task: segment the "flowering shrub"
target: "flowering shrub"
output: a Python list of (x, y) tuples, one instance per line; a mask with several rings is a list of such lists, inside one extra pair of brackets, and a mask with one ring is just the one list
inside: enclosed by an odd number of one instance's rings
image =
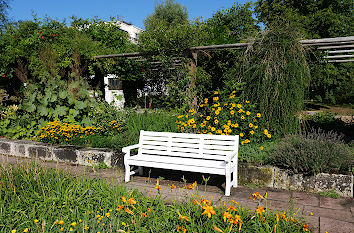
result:
[[(83, 127), (77, 124), (72, 124), (61, 122), (56, 120), (56, 121), (46, 123), (46, 126), (41, 128), (38, 132), (40, 140), (43, 142), (56, 144), (55, 143), (76, 142), (80, 141), (81, 142), (85, 142), (89, 136), (93, 135), (98, 134), (102, 131), (102, 128), (98, 127), (89, 126)], [(119, 131), (120, 124), (115, 120), (114, 120), (109, 123), (112, 129), (111, 130)]]
[[(267, 138), (271, 138), (272, 136), (268, 130), (262, 127), (262, 114), (256, 111), (256, 106), (247, 101), (241, 102), (237, 96), (236, 98), (236, 91), (225, 97), (220, 95), (216, 90), (211, 98), (205, 98), (200, 105), (198, 110), (190, 109), (187, 114), (177, 116), (177, 121), (176, 121), (178, 129), (182, 132), (223, 135), (240, 135), (241, 145), (247, 144), (251, 142), (260, 142)], [(263, 146), (259, 148), (263, 151)]]

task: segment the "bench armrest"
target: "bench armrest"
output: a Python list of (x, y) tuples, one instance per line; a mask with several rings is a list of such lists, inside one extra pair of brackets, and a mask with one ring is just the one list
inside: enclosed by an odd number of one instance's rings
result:
[(238, 153), (237, 149), (236, 151), (233, 151), (228, 154), (227, 155), (225, 159), (226, 162), (231, 162), (231, 161)]
[(125, 153), (126, 153), (127, 156), (130, 156), (130, 150), (135, 149), (139, 147), (139, 144), (134, 144), (136, 145), (132, 145), (127, 147), (122, 148), (122, 152)]

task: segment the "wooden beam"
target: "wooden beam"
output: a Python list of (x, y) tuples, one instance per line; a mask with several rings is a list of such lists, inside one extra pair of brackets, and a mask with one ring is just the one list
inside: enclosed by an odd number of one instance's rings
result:
[(247, 47), (251, 43), (237, 43), (233, 44), (229, 44), (217, 45), (201, 46), (188, 48), (192, 51), (197, 51), (204, 50), (202, 51), (209, 50), (214, 50), (231, 49), (235, 49)]
[(349, 36), (347, 37), (340, 37), (330, 38), (314, 39), (304, 40), (300, 40), (300, 43), (305, 44), (319, 43), (332, 42), (343, 42), (354, 41), (354, 36)]
[(117, 57), (132, 58), (142, 56), (142, 54), (138, 52), (134, 52), (136, 53), (126, 53), (118, 54), (102, 55), (94, 56), (94, 58), (110, 58)]
[(337, 45), (353, 44), (354, 42), (354, 41), (348, 41), (344, 42), (334, 42), (318, 43), (302, 44), (303, 47), (319, 46), (329, 45), (327, 46), (334, 45), (332, 46)]

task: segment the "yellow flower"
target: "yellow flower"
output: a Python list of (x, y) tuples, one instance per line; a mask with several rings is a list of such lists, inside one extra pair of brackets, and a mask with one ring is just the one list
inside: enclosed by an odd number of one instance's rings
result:
[(306, 232), (304, 231), (309, 231), (309, 227), (308, 224), (304, 224), (303, 227), (303, 231)]
[(253, 127), (256, 129), (259, 127), (256, 125)]
[(214, 126), (213, 128), (212, 126), (211, 131), (215, 131), (216, 130)]
[(213, 97), (213, 101), (218, 101), (219, 99), (219, 97)]
[(62, 221), (61, 219), (58, 223), (59, 225), (63, 225), (64, 223), (63, 219)]
[(250, 103), (250, 101), (246, 100), (245, 103)]
[(106, 213), (106, 215), (105, 213), (106, 217), (110, 217), (110, 213)]
[(29, 228), (25, 228), (24, 231), (25, 232), (29, 232)]
[(84, 230), (88, 231), (89, 229), (90, 228), (86, 225), (85, 224)]
[(74, 227), (78, 224), (75, 222), (74, 222), (70, 225)]
[(81, 221), (83, 220), (79, 219), (79, 223), (83, 222)]
[(216, 213), (213, 208), (212, 206), (207, 206), (203, 207), (204, 211), (201, 215), (207, 214), (208, 216), (209, 219), (212, 215), (212, 214), (215, 215)]
[(217, 115), (219, 115), (220, 111), (218, 110), (216, 110), (215, 113)]
[(263, 150), (265, 148), (262, 146), (258, 148), (261, 150)]
[(253, 126), (252, 122), (251, 124), (250, 122), (249, 127), (252, 128)]
[(216, 118), (214, 122), (216, 124), (218, 124), (219, 122)]
[(246, 113), (246, 115), (250, 115), (251, 114), (248, 110)]
[(257, 117), (261, 117), (261, 113), (257, 113)]
[(271, 134), (268, 134), (267, 137), (270, 138), (271, 138)]
[(215, 96), (216, 95), (220, 93), (218, 91), (214, 91)]
[(231, 115), (234, 115), (235, 113), (232, 109), (230, 112)]
[(265, 136), (266, 135), (268, 134), (268, 130), (266, 128), (264, 131)]
[(245, 120), (245, 116), (241, 116), (242, 121), (244, 118)]
[(206, 120), (210, 120), (211, 118), (212, 117), (208, 116), (207, 115)]
[(239, 109), (243, 106), (241, 104), (237, 104), (237, 106)]
[(252, 134), (253, 136), (254, 132), (253, 129), (252, 131), (251, 129), (250, 134)]
[(12, 233), (16, 233), (17, 229), (16, 231), (15, 229), (10, 232)]
[(62, 227), (61, 226), (60, 231), (64, 231), (64, 228)]
[(178, 220), (190, 221), (189, 218), (189, 217), (181, 215), (178, 210), (177, 213), (179, 216)]
[(69, 231), (73, 231), (73, 228), (70, 228)]
[(126, 223), (124, 222), (120, 223), (124, 226), (126, 226)]
[(240, 133), (240, 137), (243, 137), (245, 135), (242, 133)]

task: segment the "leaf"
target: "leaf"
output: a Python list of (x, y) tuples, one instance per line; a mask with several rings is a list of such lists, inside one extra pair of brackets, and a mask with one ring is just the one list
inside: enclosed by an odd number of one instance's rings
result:
[(30, 103), (25, 103), (23, 106), (25, 111), (32, 113), (33, 112), (36, 110), (36, 106), (34, 104)]
[(58, 106), (55, 110), (54, 115), (57, 116), (62, 116), (66, 115), (67, 111), (67, 107), (63, 106)]
[(53, 94), (52, 95), (50, 99), (50, 102), (54, 102), (57, 101), (57, 95)]
[(77, 101), (79, 102), (76, 102), (75, 106), (77, 106), (75, 107), (79, 109), (83, 109), (88, 105), (86, 103), (82, 101)]
[(85, 116), (83, 120), (81, 122), (83, 125), (88, 126), (92, 125), (92, 121), (87, 117)]
[(80, 112), (75, 109), (69, 109), (69, 116), (71, 116), (76, 117), (79, 113)]
[(47, 116), (48, 114), (48, 109), (44, 106), (38, 106), (37, 110), (40, 116)]
[(68, 97), (69, 93), (67, 92), (69, 91), (63, 90), (59, 92), (59, 97), (60, 99), (64, 99)]

